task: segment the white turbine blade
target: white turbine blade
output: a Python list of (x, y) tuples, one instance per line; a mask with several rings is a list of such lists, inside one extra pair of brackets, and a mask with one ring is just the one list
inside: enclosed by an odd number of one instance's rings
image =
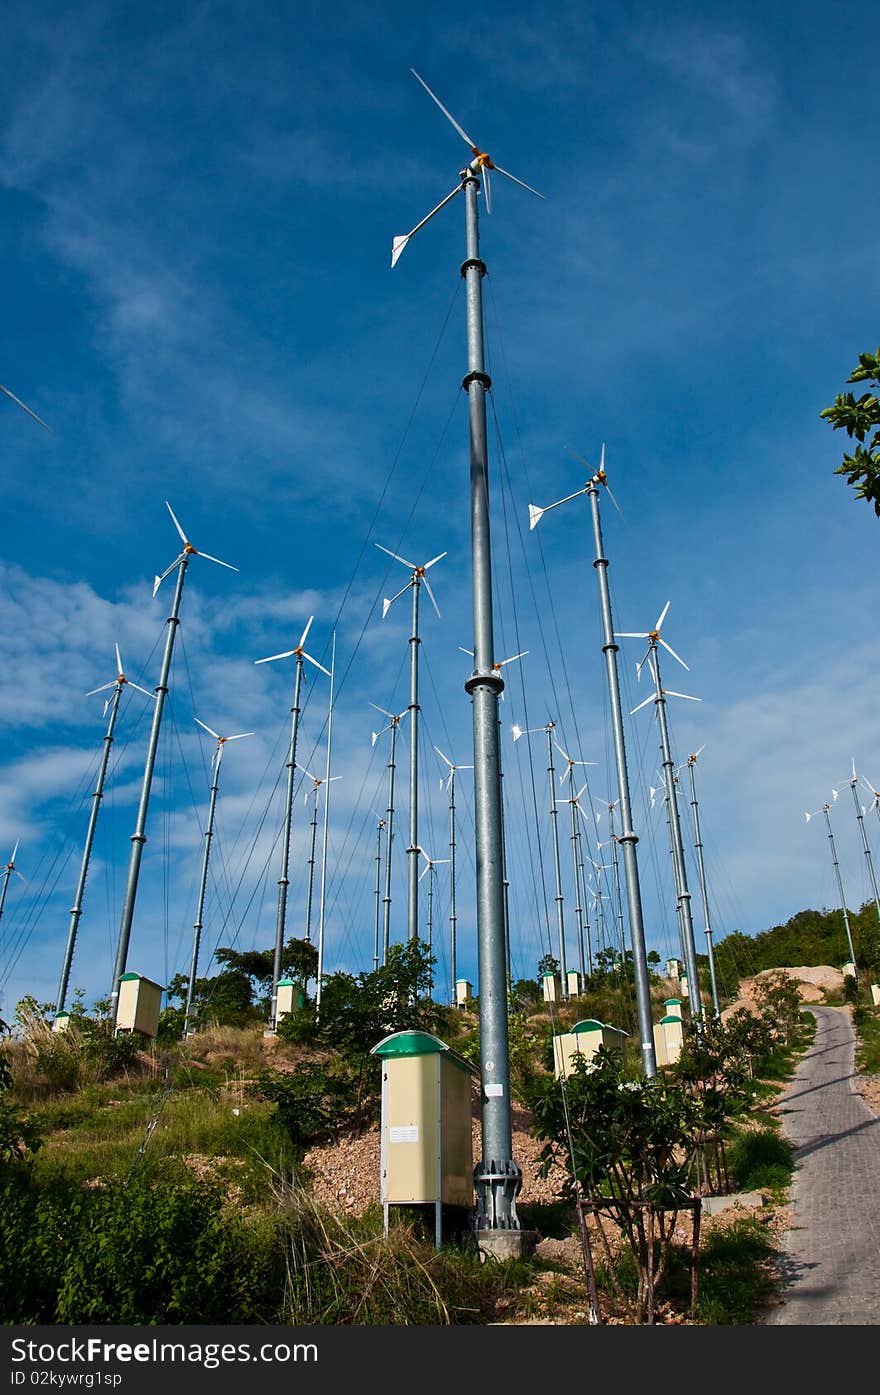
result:
[(382, 619), (384, 619), (393, 602), (391, 599), (383, 598), (382, 607)]
[(854, 757), (852, 757), (852, 782), (855, 783), (858, 777), (857, 777)]
[(493, 167), (496, 171), (544, 200), (544, 195), (517, 177), (493, 162)]
[(483, 166), (482, 171), (482, 179), (486, 204), (486, 212), (491, 215), (491, 196), (489, 170), (489, 166)]
[(159, 575), (155, 575), (152, 593), (154, 599), (161, 583), (162, 579)]
[(307, 660), (312, 664), (323, 672), (329, 677), (331, 676), (330, 671), (313, 657), (304, 651), (302, 657)]
[(811, 820), (812, 814), (808, 812), (805, 811), (804, 817), (807, 823)]
[(622, 519), (625, 519), (623, 511), (606, 480), (602, 479), (602, 483), (613, 505)]
[(20, 839), (17, 839), (10, 860), (10, 865), (14, 865), (15, 859), (20, 843)]
[(228, 569), (240, 572), (240, 569), (218, 558), (200, 551), (196, 551), (196, 555)]
[(673, 696), (697, 702), (702, 702), (703, 699), (671, 690), (665, 689), (662, 690), (664, 696)]
[(505, 659), (499, 662), (498, 667), (502, 667), (512, 662), (517, 661), (528, 655), (529, 651), (521, 651), (520, 653)]
[(426, 571), (444, 557), (449, 554), (445, 550), (425, 564), (422, 570)]
[(321, 785), (322, 781), (313, 775), (304, 765), (297, 763), (297, 768), (317, 785)]
[(649, 638), (649, 632), (614, 632), (614, 637), (639, 638)]
[(693, 759), (697, 760), (700, 755), (705, 748), (705, 744), (701, 745), (695, 753)]
[(387, 710), (382, 708), (370, 700), (369, 705), (393, 721), (395, 715)]
[(420, 881), (430, 872), (432, 867), (432, 863), (428, 860), (422, 872), (419, 876), (418, 880)]
[(511, 729), (513, 742), (516, 742), (523, 734), (523, 729), (517, 724), (513, 724)]
[(584, 782), (584, 783), (574, 797), (574, 801), (577, 802), (588, 788), (588, 782)]
[(650, 803), (650, 807), (653, 809), (655, 806), (655, 802), (657, 791), (656, 787), (649, 787)]
[(406, 246), (412, 234), (394, 236), (392, 242), (391, 267), (393, 269)]
[(278, 660), (293, 656), (296, 652), (296, 650), (290, 650), (292, 651), (286, 651), (254, 661), (255, 665)]
[(540, 508), (530, 503), (529, 506), (529, 524), (530, 530), (534, 529), (545, 511), (544, 508)]
[(106, 716), (106, 714), (110, 705), (111, 699), (107, 698), (109, 699), (105, 699), (102, 710), (102, 717)]
[(382, 615), (383, 621), (386, 616), (388, 611), (395, 601), (407, 591), (412, 586), (412, 582), (408, 582), (400, 591), (390, 598), (383, 598)]
[(392, 552), (392, 551), (377, 543), (376, 542), (375, 546), (393, 558), (414, 571), (418, 570), (417, 565)]
[(313, 622), (314, 616), (310, 616), (308, 621), (300, 638), (297, 648), (302, 649), (306, 641), (310, 629)]
[(573, 765), (575, 763), (566, 751), (561, 746), (559, 742), (554, 739), (553, 743), (556, 747), (556, 748), (566, 761)]
[(198, 718), (194, 718), (198, 725), (199, 725), (213, 737), (218, 741), (221, 739), (219, 734)]
[(645, 707), (650, 703), (655, 701), (655, 695), (652, 694), (630, 711), (630, 715), (634, 715)]
[(478, 153), (478, 148), (472, 139), (450, 113), (416, 70), (411, 68), (412, 73), (438, 106), (474, 154)]
[(463, 652), (473, 658), (475, 657), (474, 652), (459, 645), (458, 648)]
[(688, 671), (690, 671), (688, 666), (663, 638), (658, 635), (658, 640), (660, 644), (664, 646), (671, 655)]
[(115, 652), (117, 663), (117, 673), (121, 675), (124, 671), (119, 647), (117, 642), (115, 645)]
[(838, 798), (839, 792), (837, 789), (832, 789), (833, 801), (836, 802)]
[(232, 735), (227, 737), (226, 740), (227, 742), (248, 737), (255, 735), (255, 732), (248, 732), (246, 733), (241, 733)]
[(29, 416), (44, 428), (50, 434), (55, 434), (52, 428), (44, 421), (13, 393), (5, 385), (0, 384), (0, 389), (8, 398), (14, 402)]
[(450, 769), (451, 770), (455, 770), (455, 767), (450, 759), (435, 745), (434, 748), (437, 753)]
[(371, 734), (371, 747), (374, 748), (377, 741), (379, 737), (380, 733), (373, 731)]
[(423, 577), (422, 580), (437, 616), (441, 619), (441, 614), (431, 587), (426, 577)]
[(155, 700), (158, 696), (156, 692), (147, 690), (130, 680), (126, 680), (126, 686), (129, 686), (133, 688), (152, 699)]
[(115, 688), (117, 685), (117, 680), (112, 681), (114, 682), (107, 683), (93, 690), (91, 690), (84, 695), (91, 696), (111, 688)]
[(184, 544), (188, 544), (189, 542), (177, 518), (168, 501), (166, 500), (166, 505), (179, 535), (184, 543)]
[(668, 600), (660, 615), (655, 625), (654, 630), (659, 631), (665, 619), (671, 604)]

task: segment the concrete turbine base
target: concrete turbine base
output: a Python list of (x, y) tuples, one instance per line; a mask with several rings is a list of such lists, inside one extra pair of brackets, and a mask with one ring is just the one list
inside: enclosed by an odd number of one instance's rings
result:
[(501, 1261), (529, 1256), (533, 1253), (537, 1242), (537, 1232), (531, 1230), (507, 1228), (503, 1229), (487, 1229), (475, 1230), (475, 1239), (481, 1263), (491, 1259)]

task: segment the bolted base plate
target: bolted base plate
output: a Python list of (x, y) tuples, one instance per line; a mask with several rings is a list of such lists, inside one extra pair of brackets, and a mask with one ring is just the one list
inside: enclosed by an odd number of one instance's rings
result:
[(481, 1263), (491, 1258), (500, 1261), (528, 1256), (534, 1251), (537, 1241), (537, 1232), (523, 1229), (480, 1229), (473, 1232)]

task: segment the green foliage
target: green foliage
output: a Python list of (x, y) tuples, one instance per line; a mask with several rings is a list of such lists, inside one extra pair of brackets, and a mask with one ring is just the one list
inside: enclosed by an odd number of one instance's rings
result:
[[(828, 911), (802, 910), (785, 923), (751, 937), (736, 931), (718, 942), (716, 949), (716, 966), (721, 982), (731, 988), (743, 976), (778, 967), (829, 965), (838, 967), (850, 957), (842, 915), (839, 909)], [(849, 914), (858, 963), (867, 965), (869, 955), (880, 949), (880, 939), (877, 934), (877, 911), (871, 900)]]
[[(42, 1143), (42, 1135), (34, 1120), (11, 1103), (6, 1097), (13, 1087), (12, 1071), (4, 1054), (0, 1049), (0, 1179), (14, 1166), (29, 1163)], [(6, 1024), (0, 1019), (0, 1038), (8, 1031)]]
[[(603, 1221), (605, 1215), (621, 1230), (638, 1275), (637, 1290), (631, 1309), (637, 1322), (645, 1319), (650, 1275), (656, 1287), (661, 1281), (678, 1209), (690, 1195), (689, 1176), (700, 1135), (700, 1113), (690, 1093), (679, 1082), (665, 1078), (625, 1080), (618, 1055), (601, 1048), (590, 1065), (579, 1057), (575, 1073), (566, 1081), (565, 1100), (559, 1084), (552, 1080), (533, 1104), (534, 1127), (538, 1137), (546, 1140), (541, 1156), (544, 1175), (554, 1163), (562, 1163), (568, 1172), (568, 1194), (582, 1194), (592, 1201), (607, 1197), (611, 1204), (596, 1211), (609, 1277), (619, 1298), (625, 1303), (628, 1297), (617, 1278)], [(655, 1230), (650, 1229), (646, 1203), (657, 1209)]]
[(843, 984), (843, 998), (845, 1003), (854, 1005), (858, 1003), (859, 999), (859, 986), (856, 978), (853, 974), (844, 975)]
[(699, 1322), (712, 1325), (747, 1325), (759, 1321), (776, 1286), (773, 1264), (775, 1249), (771, 1236), (760, 1220), (754, 1217), (741, 1217), (725, 1225), (712, 1227), (701, 1248), (698, 1263), (699, 1282), (697, 1316)]
[(156, 1185), (136, 1179), (127, 1187), (117, 1182), (86, 1190), (55, 1180), (43, 1189), (9, 1180), (0, 1185), (6, 1244), (0, 1255), (0, 1309), (8, 1323), (82, 1323), (173, 1324), (197, 1320), (209, 1323), (247, 1323), (271, 1320), (283, 1273), (280, 1246), (267, 1246), (234, 1214), (224, 1210), (219, 1189), (191, 1179), (169, 1176)]
[[(833, 405), (823, 410), (819, 415), (830, 422), (834, 430), (844, 428), (850, 439), (854, 439), (859, 443), (852, 454), (844, 454), (843, 461), (834, 473), (843, 474), (858, 497), (870, 501), (876, 514), (880, 517), (880, 401), (875, 390), (868, 390), (857, 399), (852, 392), (837, 395)], [(860, 353), (858, 365), (846, 380), (850, 383), (867, 382), (875, 389), (880, 387), (880, 348), (876, 354)]]
[(255, 1090), (260, 1097), (276, 1104), (279, 1123), (285, 1128), (295, 1146), (303, 1150), (363, 1121), (363, 1095), (360, 1077), (347, 1065), (339, 1059), (326, 1063), (302, 1062), (294, 1072), (261, 1071), (255, 1082)]
[(790, 1044), (801, 1013), (801, 1000), (797, 983), (783, 972), (776, 970), (755, 984), (754, 996), (761, 1016), (770, 1027), (775, 1041)]
[(559, 960), (555, 958), (549, 953), (546, 953), (539, 959), (537, 969), (539, 978), (546, 974), (557, 974), (560, 970)]
[(451, 1026), (450, 1011), (433, 1002), (430, 996), (434, 960), (419, 939), (390, 946), (386, 964), (375, 971), (356, 976), (341, 972), (327, 976), (323, 981), (320, 1016), (312, 1006), (284, 1016), (278, 1028), (278, 1035), (283, 1039), (336, 1049), (347, 1061), (367, 1065), (370, 1051), (385, 1036), (401, 1030), (442, 1031)]

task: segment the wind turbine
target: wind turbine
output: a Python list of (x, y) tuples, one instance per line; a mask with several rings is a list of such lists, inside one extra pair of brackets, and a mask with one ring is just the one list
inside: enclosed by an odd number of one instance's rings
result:
[(409, 845), (407, 849), (408, 883), (408, 938), (412, 940), (418, 937), (418, 856), (418, 734), (420, 710), (418, 696), (419, 662), (419, 599), (421, 587), (423, 583), (439, 619), (440, 611), (425, 573), (447, 554), (443, 552), (422, 565), (412, 563), (379, 544), (375, 544), (379, 549), (411, 570), (412, 574), (406, 585), (390, 599), (383, 599), (382, 616), (384, 620), (392, 604), (408, 590), (412, 590), (412, 627), (410, 639), (410, 751), (409, 774)]
[(417, 73), (413, 73), (469, 148), (469, 163), (459, 173), (457, 186), (406, 235), (393, 238), (392, 266), (412, 237), (462, 190), (466, 208), (466, 257), (461, 267), (465, 282), (467, 325), (467, 371), (462, 382), (469, 402), (470, 488), (475, 669), (465, 686), (473, 701), (476, 873), (476, 909), (479, 969), (480, 1050), (483, 1086), (482, 1105), (482, 1156), (473, 1175), (478, 1207), (474, 1226), (493, 1252), (504, 1241), (505, 1253), (510, 1253), (511, 1235), (521, 1232), (514, 1201), (523, 1181), (521, 1170), (513, 1158), (508, 1027), (508, 960), (505, 927), (498, 698), (504, 682), (493, 667), (494, 653), (491, 547), (485, 396), (491, 384), (484, 367), (482, 278), (486, 271), (479, 247), (478, 193), (483, 182), (488, 208), (491, 198), (487, 174), (491, 168), (522, 186), (523, 182), (499, 166), (473, 141)]
[(117, 679), (88, 692), (86, 697), (112, 689), (111, 696), (105, 700), (103, 715), (110, 709), (110, 715), (104, 738), (96, 785), (93, 795), (85, 842), (70, 920), (55, 1008), (56, 1016), (64, 1010), (79, 921), (81, 916), (86, 881), (109, 760), (121, 694), (127, 684), (153, 700), (156, 696), (126, 678), (118, 644), (115, 644)]
[(654, 679), (655, 693), (632, 710), (632, 715), (653, 701), (656, 708), (660, 730), (670, 838), (681, 938), (689, 989), (690, 1014), (698, 1021), (702, 1016), (702, 1006), (698, 980), (692, 917), (677, 797), (677, 785), (670, 745), (666, 709), (666, 695), (697, 701), (702, 699), (664, 689), (661, 685), (658, 644), (662, 645), (686, 670), (688, 666), (659, 633), (671, 605), (668, 601), (650, 632), (616, 632), (616, 637), (648, 639), (648, 650), (636, 669), (639, 673), (647, 661)]
[(579, 841), (579, 828), (577, 815), (580, 808), (579, 799), (588, 788), (586, 782), (576, 796), (574, 789), (574, 766), (592, 766), (596, 763), (573, 759), (556, 741), (556, 747), (567, 763), (567, 770), (560, 775), (560, 784), (568, 779), (570, 813), (571, 819), (571, 838), (575, 900), (574, 906), (579, 962), (579, 977), (582, 992), (586, 976), (584, 940), (583, 907), (581, 903), (580, 886), (578, 871)]
[[(860, 778), (867, 784), (873, 795), (874, 803), (872, 807), (876, 807), (878, 800), (878, 795), (864, 778), (857, 775), (854, 757), (852, 757), (852, 775), (848, 782), (850, 785), (863, 848), (868, 867), (875, 905), (880, 921), (880, 897), (870, 848), (864, 824), (864, 811), (859, 800), (856, 787)], [(838, 790), (833, 790), (834, 801), (838, 796)]]
[(207, 820), (204, 837), (204, 848), (201, 869), (189, 975), (185, 1004), (183, 1039), (187, 1039), (192, 1012), (192, 1005), (198, 968), (198, 961), (208, 874), (211, 843), (213, 835), (216, 805), (219, 786), (219, 771), (224, 748), (228, 742), (252, 736), (253, 732), (222, 736), (197, 718), (193, 718), (217, 743), (211, 769), (212, 779)]
[[(580, 802), (584, 792), (588, 790), (586, 782), (580, 790), (571, 795), (568, 801), (575, 814), (573, 837), (574, 874), (576, 897), (582, 906), (583, 924), (582, 938), (585, 942), (587, 971), (592, 977), (593, 967), (590, 915), (587, 894), (587, 880), (582, 845), (580, 824), (577, 820), (577, 815), (585, 824), (589, 824), (590, 816), (584, 810)], [(579, 943), (580, 959), (583, 964), (583, 947)]]
[(617, 806), (615, 802), (604, 801), (604, 807), (608, 810), (609, 826), (609, 837), (607, 842), (598, 842), (597, 846), (600, 852), (602, 848), (610, 844), (612, 860), (609, 870), (613, 870), (616, 913), (622, 963), (625, 967), (626, 943), (622, 891), (620, 873), (620, 864), (618, 852), (618, 837), (615, 831), (615, 814)]
[(296, 661), (293, 701), (291, 709), (291, 724), (286, 767), (287, 771), (281, 851), (281, 860), (273, 962), (273, 977), (269, 1024), (271, 1032), (275, 1030), (277, 1013), (277, 989), (281, 974), (281, 962), (286, 930), (286, 912), (289, 881), (289, 863), (298, 730), (300, 714), (300, 698), (306, 660), (316, 668), (329, 676), (329, 671), (317, 660), (305, 651), (304, 646), (315, 616), (310, 616), (297, 646), (291, 650), (256, 660), (255, 665), (294, 657)]
[(308, 874), (305, 928), (305, 939), (311, 942), (311, 924), (313, 897), (313, 887), (317, 830), (318, 798), (318, 791), (322, 785), (341, 779), (341, 776), (332, 776), (327, 781), (322, 777), (316, 777), (303, 766), (302, 771), (313, 783), (313, 788), (304, 792), (304, 803), (313, 798), (313, 812), (310, 824), (310, 853), (308, 861)]
[(850, 958), (855, 970), (856, 981), (858, 982), (858, 971), (846, 902), (830, 817), (830, 804), (824, 803), (821, 809), (805, 813), (805, 819), (807, 823), (817, 814), (821, 812), (824, 816), (831, 853), (832, 861), (838, 888)]
[(315, 1003), (316, 1013), (320, 1014), (323, 978), (325, 928), (326, 887), (330, 797), (332, 738), (335, 686), (336, 654), (336, 631), (334, 627), (331, 638), (331, 660), (327, 728), (327, 738), (324, 783), (326, 785), (322, 834), (322, 859), (320, 885), (319, 914)]
[(701, 745), (696, 752), (688, 756), (687, 763), (691, 793), (691, 804), (693, 812), (695, 846), (696, 850), (709, 963), (714, 1017), (720, 1020), (720, 1009), (717, 985), (714, 951), (706, 881), (700, 823), (695, 781), (695, 770), (699, 756), (705, 747)]
[(555, 894), (562, 999), (567, 1000), (569, 995), (568, 991), (564, 912), (564, 900), (561, 887), (561, 874), (557, 818), (557, 807), (555, 785), (555, 770), (552, 753), (554, 742), (555, 721), (550, 720), (545, 726), (535, 729), (523, 730), (518, 724), (514, 724), (512, 732), (514, 742), (524, 735), (544, 732), (547, 738), (548, 753), (549, 805), (554, 860)]
[[(426, 865), (419, 877), (419, 881), (428, 875), (427, 914), (426, 921), (428, 954), (432, 953), (433, 906), (435, 866), (449, 863), (449, 858), (439, 859), (431, 859), (424, 849), (420, 847), (419, 852), (425, 859)], [(431, 990), (433, 987), (433, 975), (431, 971), (430, 978)]]
[(381, 876), (382, 854), (382, 839), (386, 824), (386, 819), (378, 819), (377, 824), (376, 865), (375, 906), (374, 946), (373, 963), (374, 972), (378, 970), (380, 961), (381, 907)]
[(17, 840), (9, 861), (3, 870), (3, 880), (2, 889), (0, 889), (0, 919), (1, 921), (5, 905), (9, 882), (13, 872), (24, 881), (22, 875), (15, 866), (15, 860), (19, 846), (20, 840)]
[(603, 628), (603, 644), (613, 737), (621, 824), (620, 845), (623, 851), (640, 1039), (643, 1073), (648, 1078), (654, 1077), (657, 1071), (647, 953), (637, 854), (638, 839), (633, 827), (623, 716), (617, 662), (618, 646), (615, 641), (608, 576), (609, 561), (605, 554), (600, 512), (600, 487), (604, 488), (616, 505), (605, 474), (605, 448), (603, 443), (599, 470), (595, 471), (588, 465), (589, 475), (583, 488), (543, 508), (530, 504), (530, 528), (534, 530), (544, 513), (584, 494), (589, 499), (593, 529), (596, 572)]
[(34, 412), (10, 390), (2, 384), (0, 384), (0, 391), (17, 405), (30, 417), (41, 426), (50, 434), (55, 434), (52, 428)]
[(110, 996), (110, 1019), (115, 1022), (120, 980), (126, 968), (143, 849), (146, 842), (145, 827), (164, 705), (168, 690), (168, 683), (176, 633), (180, 623), (179, 614), (187, 568), (192, 557), (199, 556), (223, 567), (238, 572), (238, 568), (195, 548), (187, 538), (168, 501), (165, 506), (183, 543), (183, 549), (161, 575), (155, 577), (153, 588), (154, 598), (163, 581), (176, 569), (177, 575), (171, 611), (167, 619), (166, 639), (158, 684), (155, 689), (156, 699), (135, 829), (131, 839), (131, 853)]
[(450, 952), (451, 1004), (456, 1005), (456, 969), (457, 935), (456, 890), (455, 780), (457, 769), (473, 769), (473, 765), (455, 765), (435, 744), (434, 749), (450, 770), (445, 782), (441, 777), (441, 788), (445, 786), (449, 794), (450, 835), (449, 842), (450, 856), (449, 860), (450, 868)]
[(391, 858), (393, 843), (394, 798), (396, 741), (401, 720), (407, 713), (407, 709), (397, 714), (393, 714), (371, 702), (373, 708), (389, 718), (388, 724), (378, 732), (372, 732), (372, 747), (386, 731), (390, 731), (388, 771), (388, 802), (386, 814), (386, 851), (385, 884), (383, 909), (382, 964), (386, 964), (390, 943), (391, 872), (392, 868)]

